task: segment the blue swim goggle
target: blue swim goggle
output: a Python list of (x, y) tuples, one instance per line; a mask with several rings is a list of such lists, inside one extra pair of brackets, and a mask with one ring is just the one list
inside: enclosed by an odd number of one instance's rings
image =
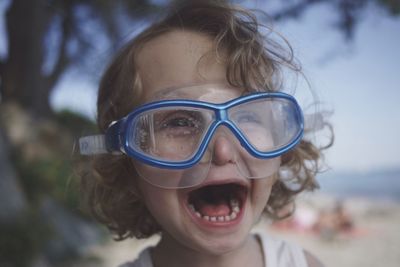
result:
[(233, 99), (227, 102), (218, 104), (195, 100), (179, 99), (157, 101), (140, 106), (120, 120), (111, 123), (104, 136), (88, 136), (80, 139), (80, 149), (82, 154), (115, 153), (123, 153), (133, 158), (135, 167), (139, 175), (154, 185), (166, 188), (183, 188), (198, 185), (206, 178), (213, 161), (214, 149), (213, 143), (216, 135), (221, 135), (228, 140), (232, 153), (233, 162), (242, 176), (253, 179), (267, 177), (276, 172), (280, 164), (280, 156), (296, 146), (301, 140), (304, 130), (304, 121), (302, 112), (295, 98), (290, 95), (279, 92), (263, 92), (250, 94)]

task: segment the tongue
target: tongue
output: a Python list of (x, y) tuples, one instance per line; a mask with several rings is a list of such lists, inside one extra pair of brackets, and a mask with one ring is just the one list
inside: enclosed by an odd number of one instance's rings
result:
[(202, 215), (218, 217), (216, 216), (225, 216), (230, 214), (230, 207), (228, 202), (224, 199), (221, 199), (216, 202), (211, 203), (201, 200), (197, 201), (196, 206), (197, 209)]

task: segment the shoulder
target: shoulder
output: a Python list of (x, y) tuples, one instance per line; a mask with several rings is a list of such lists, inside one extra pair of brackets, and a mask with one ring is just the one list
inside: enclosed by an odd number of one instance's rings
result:
[(118, 266), (119, 267), (153, 267), (153, 266), (150, 254), (150, 248), (146, 248), (139, 254), (138, 258), (133, 261), (129, 262), (127, 262)]
[(324, 266), (321, 261), (312, 254), (306, 250), (304, 250), (304, 254), (308, 265), (310, 267), (324, 267)]
[(267, 266), (275, 266), (284, 267), (288, 266), (307, 267), (323, 267), (323, 265), (317, 258), (297, 244), (292, 242), (287, 242), (286, 240), (264, 233), (259, 234), (264, 254), (266, 257)]

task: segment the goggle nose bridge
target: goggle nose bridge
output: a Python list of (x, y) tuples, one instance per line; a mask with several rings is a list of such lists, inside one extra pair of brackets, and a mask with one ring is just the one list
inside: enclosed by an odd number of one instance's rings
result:
[(235, 137), (238, 141), (240, 141), (241, 146), (245, 147), (245, 143), (243, 142), (244, 138), (243, 134), (241, 132), (232, 122), (228, 117), (228, 109), (231, 107), (226, 107), (221, 108), (213, 110), (215, 111), (215, 121), (216, 121), (215, 125), (210, 133), (206, 133), (209, 135), (209, 139), (207, 143), (207, 147), (209, 145), (209, 141), (213, 138), (219, 127), (224, 126), (230, 130), (230, 131)]
[(199, 150), (199, 159), (201, 159), (208, 148), (219, 127), (224, 126), (229, 129), (234, 136), (240, 143), (240, 145), (248, 151), (252, 155), (257, 156), (253, 152), (251, 148), (249, 148), (249, 144), (245, 141), (245, 137), (241, 131), (235, 126), (233, 122), (229, 120), (226, 109), (217, 109), (216, 112), (216, 119), (208, 131), (205, 135), (205, 139), (201, 143)]
[(228, 114), (227, 109), (230, 107), (226, 107), (224, 108), (220, 108), (215, 110), (216, 114), (216, 120), (219, 121), (227, 121), (228, 119)]

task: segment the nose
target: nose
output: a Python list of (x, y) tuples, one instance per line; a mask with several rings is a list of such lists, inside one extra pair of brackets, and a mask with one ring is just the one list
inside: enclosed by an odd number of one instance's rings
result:
[(218, 134), (214, 137), (213, 148), (213, 156), (212, 161), (214, 164), (219, 166), (224, 165), (230, 163), (235, 163), (234, 156), (235, 158), (235, 154), (232, 141), (229, 137), (224, 134)]

